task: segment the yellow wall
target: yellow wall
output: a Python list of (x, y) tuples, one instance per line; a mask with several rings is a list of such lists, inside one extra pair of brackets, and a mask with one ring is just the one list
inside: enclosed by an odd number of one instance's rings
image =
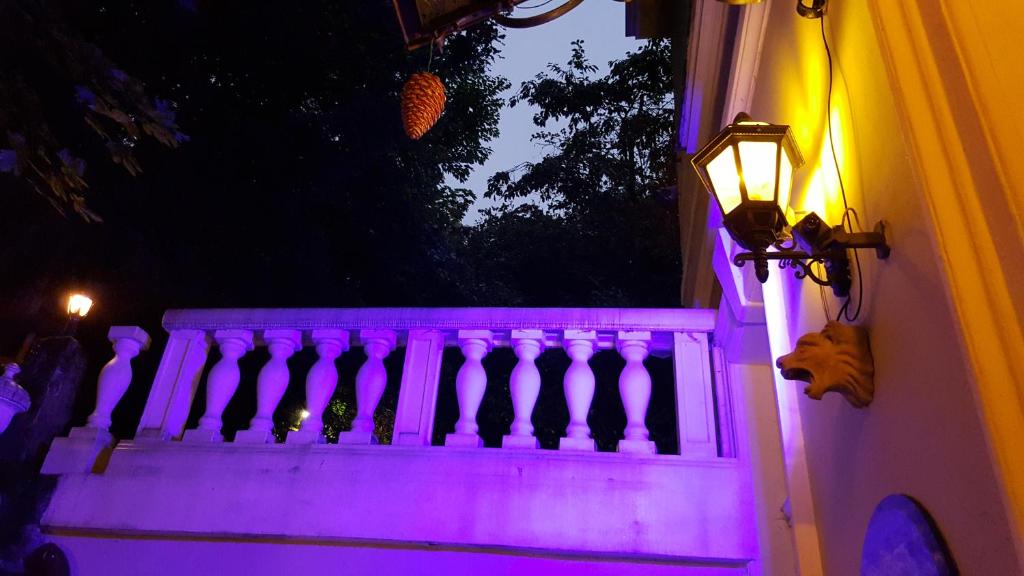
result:
[[(864, 307), (859, 323), (869, 328), (875, 361), (876, 398), (869, 408), (857, 411), (834, 393), (818, 403), (800, 395), (798, 400), (825, 575), (858, 575), (861, 547), (873, 507), (888, 494), (901, 493), (915, 497), (932, 513), (964, 574), (1016, 574), (1018, 566), (1011, 526), (994, 459), (985, 438), (986, 421), (973, 387), (975, 376), (964, 341), (936, 228), (905, 132), (867, 2), (831, 0), (826, 25), (835, 63), (832, 116), (836, 149), (850, 205), (856, 209), (866, 230), (881, 218), (889, 224), (892, 258), (880, 263), (870, 251), (863, 251)], [(800, 19), (786, 0), (772, 5), (751, 115), (756, 119), (791, 125), (808, 164), (798, 172), (793, 198), (794, 210), (814, 210), (835, 224), (844, 212), (828, 142), (826, 104), (828, 70), (818, 21)], [(826, 321), (818, 287), (808, 281), (797, 281), (773, 267), (764, 296), (775, 356), (788, 352), (802, 333), (820, 330)], [(829, 294), (827, 300), (833, 316), (841, 304)]]

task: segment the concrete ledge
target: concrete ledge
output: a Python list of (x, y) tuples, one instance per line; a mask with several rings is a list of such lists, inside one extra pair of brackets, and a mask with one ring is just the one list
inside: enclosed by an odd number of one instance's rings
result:
[(758, 557), (753, 502), (747, 471), (738, 460), (655, 455), (441, 447), (204, 443), (171, 442), (138, 444), (125, 440), (116, 447), (103, 474), (69, 474), (62, 477), (41, 523), (49, 533), (105, 532), (144, 537), (258, 539), (328, 543), (355, 540), (566, 550), (597, 554), (631, 554), (740, 561)]

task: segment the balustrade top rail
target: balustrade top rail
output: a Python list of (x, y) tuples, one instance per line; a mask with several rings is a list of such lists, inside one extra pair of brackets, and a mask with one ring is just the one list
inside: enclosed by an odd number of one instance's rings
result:
[(211, 330), (232, 329), (262, 330), (267, 329), (295, 329), (302, 330), (335, 328), (348, 329), (479, 329), (504, 330), (517, 329), (584, 330), (713, 332), (715, 323), (715, 311), (705, 309), (569, 308), (264, 308), (260, 309), (187, 309), (169, 310), (164, 315), (162, 324), (166, 330), (195, 329)]
[[(169, 310), (164, 315), (162, 325), (167, 331), (184, 330), (226, 330), (237, 329), (255, 331), (288, 329), (306, 332), (317, 329), (374, 330), (393, 330), (402, 331), (428, 329), (447, 331), (481, 329), (501, 332), (524, 329), (553, 331), (572, 330), (612, 332), (623, 331), (646, 331), (668, 335), (674, 332), (710, 333), (714, 331), (716, 311), (706, 309), (602, 308), (257, 308), (253, 309), (187, 309)], [(655, 337), (652, 351), (663, 352), (671, 345), (671, 338)], [(597, 346), (602, 349), (610, 348), (612, 342), (601, 337)], [(559, 346), (559, 340), (553, 339), (546, 345)], [(499, 334), (495, 343), (507, 344)]]

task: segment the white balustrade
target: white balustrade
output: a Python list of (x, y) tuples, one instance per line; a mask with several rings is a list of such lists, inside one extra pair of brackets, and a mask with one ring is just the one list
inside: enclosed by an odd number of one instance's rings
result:
[(257, 413), (252, 419), (248, 430), (239, 431), (236, 436), (236, 442), (255, 443), (270, 443), (274, 441), (273, 431), (273, 414), (285, 392), (290, 378), (287, 360), (297, 351), (301, 349), (301, 331), (284, 329), (265, 330), (264, 336), (271, 358), (262, 368), (257, 378)]
[(532, 415), (537, 401), (541, 384), (541, 375), (534, 362), (544, 349), (543, 330), (512, 330), (511, 335), (512, 346), (518, 361), (510, 376), (510, 391), (515, 415), (509, 435), (503, 437), (502, 448), (539, 448), (539, 442), (533, 435)]
[(367, 359), (358, 372), (356, 378), (356, 394), (357, 414), (352, 424), (352, 430), (339, 434), (339, 444), (377, 444), (379, 439), (373, 434), (375, 427), (374, 415), (387, 383), (387, 374), (383, 359), (395, 348), (397, 340), (396, 333), (390, 330), (365, 330), (360, 332), (360, 339), (363, 343)]
[(254, 339), (253, 332), (248, 330), (219, 330), (214, 333), (214, 338), (217, 343), (222, 357), (213, 367), (207, 377), (205, 414), (200, 418), (197, 429), (186, 431), (183, 440), (193, 442), (222, 442), (222, 414), (237, 390), (241, 377), (238, 362), (243, 355), (254, 347)]
[(565, 330), (563, 344), (567, 354), (572, 361), (564, 377), (564, 390), (570, 418), (565, 437), (560, 440), (560, 450), (595, 451), (595, 445), (591, 438), (587, 419), (595, 390), (595, 377), (588, 360), (594, 355), (597, 336), (596, 331)]
[(144, 330), (135, 326), (113, 326), (108, 333), (108, 339), (112, 342), (115, 355), (102, 369), (98, 377), (96, 408), (88, 418), (87, 427), (107, 432), (111, 424), (111, 414), (124, 395), (132, 380), (131, 360), (139, 354), (141, 350), (147, 349), (150, 343), (150, 337)]
[(481, 360), (492, 350), (494, 336), (491, 330), (459, 330), (458, 335), (458, 344), (465, 358), (464, 362), (457, 374), (456, 387), (460, 416), (455, 426), (455, 433), (447, 435), (445, 443), (448, 446), (483, 446), (483, 441), (478, 435), (477, 414), (485, 392), (487, 383), (487, 376)]
[(288, 432), (287, 443), (324, 443), (325, 439), (322, 432), (324, 427), (323, 414), (336, 388), (338, 381), (338, 374), (335, 360), (349, 348), (349, 332), (342, 330), (313, 330), (312, 339), (318, 354), (318, 359), (308, 372), (306, 382), (306, 415), (298, 431)]
[(652, 380), (643, 362), (648, 357), (651, 338), (651, 332), (618, 332), (616, 346), (620, 354), (626, 361), (626, 365), (620, 375), (619, 388), (627, 419), (624, 437), (619, 443), (618, 452), (654, 454), (656, 450), (654, 443), (649, 440), (649, 435), (645, 420), (651, 396)]
[[(593, 451), (596, 447), (587, 421), (595, 393), (595, 376), (589, 361), (598, 350), (617, 350), (627, 364), (619, 376), (619, 391), (628, 422), (618, 452), (655, 454), (645, 421), (651, 399), (652, 381), (644, 362), (651, 353), (673, 357), (680, 452), (690, 456), (716, 458), (718, 437), (707, 334), (714, 329), (713, 311), (687, 310), (550, 309), (410, 309), (188, 310), (168, 312), (163, 323), (170, 335), (136, 438), (140, 441), (165, 441), (180, 437), (213, 339), (222, 355), (207, 377), (205, 411), (196, 429), (184, 433), (184, 441), (222, 442), (223, 413), (241, 384), (239, 360), (256, 345), (267, 345), (270, 357), (256, 379), (257, 409), (248, 429), (237, 432), (236, 443), (273, 443), (273, 416), (291, 380), (288, 359), (307, 342), (316, 347), (318, 358), (305, 376), (307, 418), (288, 434), (288, 444), (323, 443), (323, 414), (338, 385), (337, 359), (349, 348), (349, 335), (355, 330), (367, 356), (355, 380), (357, 413), (350, 432), (340, 433), (339, 444), (374, 444), (374, 415), (389, 381), (383, 360), (400, 345), (406, 346), (394, 433), (395, 444), (430, 445), (444, 347), (458, 345), (465, 359), (455, 380), (459, 414), (453, 433), (446, 435), (445, 446), (482, 447), (477, 420), (488, 379), (482, 360), (496, 346), (512, 347), (518, 360), (508, 381), (515, 418), (501, 445), (506, 448), (538, 448), (532, 420), (541, 388), (541, 377), (535, 361), (547, 347), (562, 347), (571, 360), (562, 382), (570, 420), (558, 449), (569, 451)], [(92, 458), (96, 447), (108, 446), (110, 415), (131, 382), (131, 359), (150, 342), (147, 334), (136, 327), (114, 327), (109, 334), (116, 354), (100, 374), (96, 407), (85, 428), (72, 435), (80, 445), (95, 436), (74, 467)]]

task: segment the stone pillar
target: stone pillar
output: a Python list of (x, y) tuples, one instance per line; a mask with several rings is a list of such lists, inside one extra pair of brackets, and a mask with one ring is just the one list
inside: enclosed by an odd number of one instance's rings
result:
[(205, 330), (184, 329), (170, 331), (135, 437), (135, 442), (158, 441), (168, 441), (182, 436), (209, 352), (210, 338)]
[(84, 473), (93, 471), (98, 462), (102, 461), (101, 455), (113, 446), (113, 438), (109, 431), (111, 413), (131, 383), (132, 373), (130, 362), (140, 351), (148, 348), (150, 341), (149, 335), (137, 326), (113, 326), (107, 335), (113, 344), (115, 355), (102, 369), (98, 378), (96, 408), (89, 418), (86, 426), (73, 428), (67, 438), (55, 438), (42, 467), (41, 474)]
[(651, 378), (643, 362), (648, 356), (652, 333), (646, 332), (618, 332), (616, 346), (626, 363), (619, 380), (619, 389), (627, 419), (627, 423), (624, 434), (625, 438), (618, 443), (618, 452), (629, 453), (656, 454), (655, 444), (649, 440), (649, 435), (645, 420), (651, 396)]
[(458, 341), (465, 360), (456, 377), (456, 389), (460, 413), (460, 417), (455, 426), (455, 433), (446, 435), (445, 446), (482, 447), (484, 443), (478, 434), (477, 413), (486, 390), (487, 380), (486, 371), (482, 365), (482, 359), (493, 348), (493, 333), (488, 330), (459, 330)]
[(567, 436), (560, 439), (559, 450), (595, 451), (595, 443), (591, 437), (587, 419), (595, 390), (595, 377), (588, 362), (595, 352), (597, 337), (595, 331), (565, 330), (563, 340), (563, 345), (572, 362), (564, 377), (564, 389), (570, 416), (570, 422), (567, 428)]
[(444, 334), (438, 330), (412, 330), (408, 333), (405, 359), (399, 393), (393, 436), (393, 443), (397, 445), (416, 445), (427, 446), (431, 445), (437, 397), (445, 339)]
[(309, 414), (302, 422), (298, 431), (289, 431), (285, 442), (304, 444), (325, 443), (323, 414), (335, 391), (338, 381), (338, 372), (334, 361), (349, 348), (349, 333), (343, 330), (331, 329), (313, 330), (312, 336), (318, 355), (318, 359), (308, 372), (306, 382), (306, 410)]
[(301, 331), (284, 329), (282, 330), (265, 330), (264, 336), (271, 358), (262, 368), (257, 378), (257, 409), (248, 429), (237, 432), (235, 441), (241, 443), (273, 443), (275, 439), (273, 432), (273, 415), (288, 385), (290, 377), (287, 360), (302, 347)]
[(196, 442), (223, 442), (222, 429), (222, 414), (237, 390), (241, 378), (238, 361), (245, 353), (254, 348), (253, 332), (246, 330), (218, 330), (214, 335), (222, 357), (213, 367), (207, 377), (206, 396), (206, 405), (204, 415), (200, 418), (197, 429), (186, 431), (183, 441)]
[(536, 359), (544, 349), (543, 330), (512, 330), (511, 335), (512, 345), (518, 361), (510, 376), (510, 390), (515, 416), (509, 434), (503, 437), (502, 448), (539, 448), (539, 443), (533, 434), (532, 416), (541, 387), (541, 376), (535, 364)]
[(363, 343), (367, 359), (358, 372), (356, 378), (356, 396), (357, 414), (352, 424), (352, 430), (339, 434), (339, 444), (375, 444), (379, 441), (373, 433), (375, 428), (374, 415), (387, 384), (387, 372), (382, 360), (395, 348), (397, 341), (396, 332), (389, 330), (365, 330), (360, 332), (360, 339)]

